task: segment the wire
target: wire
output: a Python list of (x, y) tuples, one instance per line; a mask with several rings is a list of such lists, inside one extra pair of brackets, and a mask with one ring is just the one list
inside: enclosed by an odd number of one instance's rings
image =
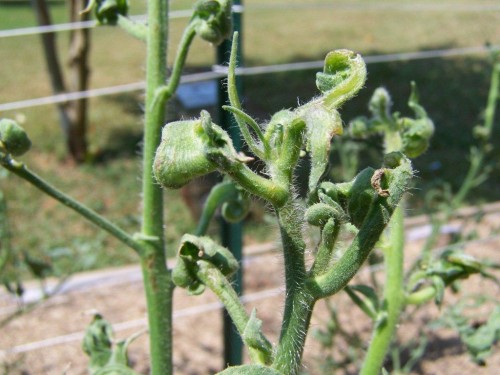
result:
[[(50, 25), (38, 26), (14, 29), (0, 30), (0, 38), (15, 37), (33, 35), (56, 32), (68, 31), (92, 28), (100, 25), (94, 20), (87, 21), (83, 21)], [(171, 11), (169, 17), (171, 19), (189, 18), (192, 14), (192, 9), (188, 9), (186, 10)], [(146, 15), (136, 15), (128, 17), (133, 21), (138, 22), (144, 22), (148, 19)], [(232, 9), (233, 13), (243, 13), (243, 6), (239, 5), (234, 5)]]
[[(83, 91), (60, 94), (44, 97), (18, 101), (0, 104), (0, 111), (9, 111), (44, 105), (53, 104), (64, 103), (68, 101), (102, 96), (142, 90), (145, 88), (145, 81)], [(500, 45), (488, 46), (482, 46), (409, 52), (390, 54), (366, 56), (364, 59), (367, 64), (406, 61), (435, 58), (451, 57), (475, 54), (484, 54), (494, 51), (500, 50)], [(302, 62), (272, 65), (251, 67), (243, 67), (237, 68), (237, 74), (243, 76), (247, 76), (294, 71), (316, 69), (322, 68), (324, 63), (322, 59), (318, 61)], [(186, 75), (182, 77), (181, 83), (189, 83), (198, 82), (221, 78), (227, 76), (227, 67), (215, 65), (211, 71)]]
[[(364, 3), (360, 4), (324, 2), (303, 4), (292, 4), (281, 2), (279, 3), (272, 2), (264, 4), (257, 4), (243, 7), (242, 5), (233, 5), (233, 13), (243, 13), (243, 10), (247, 11), (258, 10), (266, 10), (275, 9), (279, 10), (314, 9), (321, 9), (326, 8), (338, 10), (373, 11), (409, 11), (413, 12), (418, 11), (475, 12), (485, 12), (500, 11), (500, 5), (442, 3), (436, 4), (422, 3), (398, 4), (389, 2), (383, 3)], [(85, 21), (52, 25), (31, 27), (5, 30), (0, 30), (0, 38), (32, 35), (44, 33), (67, 31), (89, 28), (93, 28), (98, 24), (95, 20)], [(192, 14), (192, 9), (171, 11), (170, 19), (189, 18)], [(134, 21), (146, 21), (146, 15), (129, 16)]]

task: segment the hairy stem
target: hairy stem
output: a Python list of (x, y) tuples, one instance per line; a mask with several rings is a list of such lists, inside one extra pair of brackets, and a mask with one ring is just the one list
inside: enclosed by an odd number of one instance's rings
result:
[(372, 339), (360, 373), (362, 375), (375, 375), (379, 374), (385, 357), (392, 339), (396, 331), (397, 325), (405, 300), (403, 285), (404, 274), (403, 270), (404, 250), (404, 220), (403, 209), (397, 206), (391, 220), (392, 224), (390, 231), (391, 244), (386, 251), (384, 255), (385, 270), (386, 276), (384, 295), (384, 302), (387, 319), (374, 330)]
[(166, 101), (168, 101), (174, 94), (180, 83), (182, 71), (186, 61), (190, 46), (196, 34), (196, 23), (191, 22), (184, 31), (180, 42), (177, 51), (168, 85), (163, 85), (156, 90), (155, 97), (152, 104), (154, 106), (164, 107)]
[(144, 238), (143, 242), (147, 247), (147, 252), (141, 259), (142, 269), (148, 309), (149, 336), (151, 359), (151, 374), (156, 375), (167, 375), (172, 373), (172, 294), (173, 288), (170, 273), (166, 265), (164, 244), (163, 193), (159, 184), (154, 180), (152, 168), (156, 150), (160, 142), (161, 128), (164, 122), (165, 108), (161, 102), (153, 106), (157, 90), (165, 84), (167, 76), (167, 52), (169, 0), (151, 0), (148, 5), (148, 23), (146, 77), (145, 122), (144, 136), (142, 192), (143, 196), (143, 206), (141, 234)]
[[(308, 280), (308, 288), (317, 299), (328, 297), (342, 290), (354, 276), (360, 268), (377, 242), (387, 223), (389, 217), (393, 208), (389, 205), (383, 202), (382, 198), (377, 198), (378, 202), (374, 203), (355, 238), (343, 255), (326, 273), (317, 276)], [(398, 197), (394, 197), (397, 205)]]
[(283, 207), (277, 210), (283, 246), (285, 266), (286, 292), (286, 297), (284, 314), (280, 337), (273, 368), (285, 374), (297, 374), (299, 370), (306, 336), (315, 300), (312, 296), (304, 287), (306, 275), (304, 255), (305, 247), (301, 231), (303, 214), (290, 199)]

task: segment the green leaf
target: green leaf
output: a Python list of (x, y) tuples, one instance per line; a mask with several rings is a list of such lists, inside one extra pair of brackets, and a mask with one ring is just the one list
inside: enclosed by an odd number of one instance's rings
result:
[(112, 353), (111, 346), (112, 348), (112, 327), (100, 314), (96, 313), (91, 323), (86, 329), (82, 345), (84, 352), (90, 357), (89, 370), (91, 374), (95, 374), (100, 369), (106, 365), (111, 357)]
[(197, 295), (203, 293), (205, 287), (199, 279), (197, 275), (198, 267), (197, 261), (202, 260), (207, 261), (219, 269), (224, 276), (229, 277), (239, 268), (239, 264), (230, 251), (218, 244), (208, 237), (200, 237), (186, 233), (182, 238), (180, 247), (178, 251), (177, 262), (173, 270), (172, 277), (173, 282), (178, 286), (187, 289), (190, 294)]
[[(254, 308), (246, 325), (244, 331), (242, 335), (243, 340), (248, 347), (257, 349), (261, 352), (266, 353), (272, 353), (272, 346), (270, 342), (263, 336), (261, 328), (262, 326), (262, 321), (256, 317), (256, 312), (255, 308)], [(270, 357), (265, 359), (270, 360)], [(267, 361), (264, 363), (268, 363)]]
[(162, 139), (157, 151), (155, 158), (153, 170), (156, 178), (161, 185), (168, 188), (180, 188), (194, 178), (207, 174), (216, 170), (216, 165), (207, 158), (205, 150), (208, 140), (208, 135), (204, 133), (202, 125), (200, 120), (190, 120), (188, 121), (179, 121), (166, 124), (162, 132)]
[[(371, 318), (375, 320), (377, 317), (379, 309), (379, 300), (377, 295), (374, 289), (366, 285), (353, 285), (345, 288), (345, 290), (354, 302)], [(356, 293), (362, 294), (365, 298), (360, 298)]]
[(27, 265), (30, 271), (36, 278), (41, 279), (48, 277), (51, 273), (53, 269), (51, 263), (42, 259), (36, 258), (32, 256), (27, 252), (23, 252), (24, 263)]
[(499, 339), (500, 337), (500, 306), (496, 306), (496, 307), (491, 314), (486, 324), (482, 325), (478, 328), (474, 330), (466, 330), (462, 333), (461, 337), (469, 352), (472, 356), (475, 362), (481, 365), (485, 365), (485, 360), (491, 353), (492, 348)]

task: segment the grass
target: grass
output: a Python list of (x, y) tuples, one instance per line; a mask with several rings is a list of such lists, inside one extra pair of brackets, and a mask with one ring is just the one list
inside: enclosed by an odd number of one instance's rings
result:
[[(368, 0), (345, 2), (292, 0), (282, 4), (261, 0), (246, 0), (243, 35), (244, 61), (247, 66), (322, 59), (328, 50), (348, 47), (365, 55), (481, 45), (488, 41), (497, 45), (500, 41), (498, 30), (500, 12), (454, 10), (453, 5), (476, 5), (475, 1), (449, 1), (445, 11), (432, 10), (412, 11), (400, 7), (396, 9), (370, 7), (361, 11), (355, 5), (374, 5)], [(140, 163), (138, 157), (142, 129), (141, 92), (91, 99), (89, 139), (95, 162), (78, 168), (66, 161), (64, 146), (54, 106), (45, 106), (1, 113), (2, 117), (17, 117), (23, 121), (34, 143), (34, 149), (23, 159), (36, 171), (73, 196), (77, 197), (130, 231), (138, 229), (140, 182)], [(436, 123), (437, 132), (430, 151), (415, 162), (422, 182), (444, 179), (456, 184), (466, 171), (468, 150), (472, 141), (471, 129), (477, 123), (486, 98), (489, 79), (489, 65), (485, 56), (368, 65), (369, 77), (366, 87), (343, 111), (344, 121), (366, 112), (367, 100), (378, 85), (385, 85), (393, 95), (395, 107), (405, 113), (410, 81), (415, 79), (420, 89), (422, 102)], [(70, 212), (15, 178), (1, 180), (1, 186), (7, 195), (14, 248), (39, 254), (63, 246), (95, 248), (99, 255), (91, 267), (115, 265), (136, 261), (133, 253), (78, 218)], [(0, 103), (51, 95), (38, 36), (0, 38)], [(92, 30), (91, 87), (95, 88), (140, 81), (144, 74), (144, 46), (116, 28), (103, 27)], [(248, 77), (244, 79), (244, 106), (250, 113), (263, 120), (276, 110), (289, 107), (316, 94), (313, 70)], [(173, 250), (181, 234), (192, 229), (194, 224), (176, 191), (167, 191), (167, 234), (169, 249)], [(0, 2), (0, 29), (34, 26), (34, 18), (28, 2)], [(188, 61), (188, 70), (206, 69), (214, 63), (215, 51), (208, 44), (196, 41)], [(499, 168), (493, 171), (492, 179), (478, 191), (477, 200), (498, 200)], [(187, 19), (172, 20), (170, 59)], [(53, 2), (51, 8), (54, 22), (67, 22), (65, 2)], [(272, 237), (272, 229), (255, 222), (249, 226), (249, 233), (257, 233), (262, 240)], [(58, 45), (63, 63), (67, 54), (68, 32), (58, 33)], [(143, 14), (145, 1), (133, 1), (132, 14)], [(192, 1), (172, 1), (172, 9), (187, 9)], [(412, 5), (412, 1), (391, 1), (396, 5)], [(495, 1), (482, 1), (481, 5), (495, 5)], [(432, 168), (437, 160), (442, 164), (439, 169)], [(415, 192), (415, 208), (421, 195)], [(435, 4), (431, 1), (419, 1), (419, 4)], [(194, 117), (196, 112), (182, 112)], [(305, 9), (304, 4), (316, 6)]]

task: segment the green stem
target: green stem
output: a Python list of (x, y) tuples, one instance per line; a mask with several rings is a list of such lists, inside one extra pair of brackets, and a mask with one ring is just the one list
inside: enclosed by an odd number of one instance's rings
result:
[(86, 206), (63, 193), (59, 190), (28, 169), (24, 164), (15, 161), (11, 159), (2, 159), (2, 165), (8, 170), (27, 181), (40, 190), (76, 212), (91, 222), (104, 230), (140, 254), (144, 253), (144, 249), (142, 245), (126, 232), (114, 224)]
[(327, 271), (332, 259), (332, 254), (341, 226), (339, 222), (334, 219), (330, 219), (325, 225), (322, 230), (320, 242), (315, 260), (310, 272), (312, 276), (320, 275)]
[(146, 42), (147, 40), (147, 28), (145, 24), (139, 22), (135, 22), (130, 19), (126, 16), (118, 15), (118, 19), (117, 24), (128, 33), (139, 40)]
[(305, 246), (301, 231), (303, 214), (291, 199), (281, 208), (277, 209), (283, 247), (285, 267), (286, 295), (284, 314), (278, 347), (272, 367), (284, 374), (296, 375), (300, 368), (301, 360), (312, 311), (315, 301), (311, 294), (304, 288), (306, 277), (306, 273), (304, 256)]
[(156, 96), (152, 104), (156, 106), (164, 107), (166, 101), (168, 101), (173, 95), (179, 86), (184, 66), (186, 61), (190, 46), (196, 34), (196, 22), (190, 22), (184, 31), (178, 47), (169, 81), (167, 85), (163, 85), (156, 90)]
[(233, 183), (229, 182), (221, 182), (212, 188), (209, 195), (206, 200), (198, 225), (195, 231), (195, 236), (203, 236), (205, 235), (211, 220), (217, 208), (227, 201), (233, 198), (237, 193), (236, 187)]
[[(213, 291), (224, 305), (243, 340), (245, 340), (245, 330), (250, 319), (245, 310), (239, 298), (227, 278), (213, 265), (205, 261), (201, 260), (197, 262), (199, 267), (197, 274), (200, 280)], [(260, 347), (252, 346), (248, 347), (250, 356), (253, 362), (264, 364), (269, 363), (272, 356), (272, 346), (268, 340), (260, 333), (260, 342), (264, 343)]]
[[(493, 128), (496, 109), (496, 106), (499, 98), (500, 82), (500, 63), (494, 63), (493, 70), (491, 78), (490, 88), (488, 96), (487, 106), (485, 112), (484, 126), (487, 130), (489, 138), (491, 136), (491, 132)], [(498, 54), (496, 57), (498, 58)]]
[(384, 295), (384, 303), (387, 314), (387, 318), (385, 322), (376, 327), (366, 356), (360, 374), (363, 375), (379, 375), (385, 357), (392, 339), (396, 331), (397, 325), (405, 300), (403, 285), (404, 274), (403, 270), (404, 250), (404, 216), (402, 207), (397, 207), (394, 212), (392, 219), (392, 226), (390, 231), (391, 245), (386, 251), (384, 257), (386, 276)]
[(143, 242), (147, 248), (146, 253), (141, 257), (141, 261), (148, 311), (151, 375), (167, 375), (172, 374), (172, 296), (173, 286), (170, 273), (166, 265), (164, 241), (163, 194), (161, 187), (154, 179), (152, 168), (156, 150), (160, 142), (161, 128), (164, 122), (165, 108), (161, 100), (154, 106), (157, 90), (163, 86), (167, 77), (167, 52), (169, 0), (153, 0), (148, 3), (148, 27), (147, 46), (145, 116), (142, 189), (143, 201), (142, 224), (141, 233), (144, 238)]
[[(431, 251), (436, 244), (441, 233), (441, 228), (444, 223), (448, 222), (453, 215), (455, 211), (463, 202), (472, 189), (477, 186), (477, 180), (483, 169), (487, 151), (485, 147), (481, 147), (475, 152), (471, 152), (470, 157), (470, 163), (469, 168), (459, 190), (453, 197), (442, 213), (443, 217), (432, 220), (432, 232), (426, 241), (422, 254), (422, 259), (419, 263), (425, 265), (430, 261)], [(484, 121), (482, 128), (486, 129), (486, 133), (483, 141), (483, 145), (487, 144), (490, 140), (496, 112), (496, 108), (499, 96), (500, 84), (500, 63), (496, 63), (493, 67)]]
[[(238, 32), (234, 32), (233, 37), (229, 64), (228, 77), (228, 96), (232, 107), (226, 107), (225, 109), (233, 112), (235, 120), (239, 127), (242, 135), (250, 149), (256, 156), (263, 160), (268, 153), (269, 145), (257, 123), (249, 116), (242, 111), (241, 103), (238, 94), (236, 82), (236, 73), (235, 73), (237, 61), (236, 62), (238, 45)], [(247, 126), (247, 122), (251, 125), (257, 136), (263, 144), (264, 150), (261, 150), (260, 146), (256, 144)]]
[(308, 280), (307, 286), (316, 299), (324, 298), (332, 295), (343, 289), (359, 270), (378, 240), (386, 225), (394, 207), (391, 207), (399, 201), (401, 194), (396, 193), (390, 198), (394, 198), (393, 204), (388, 204), (379, 197), (368, 213), (358, 233), (348, 248), (343, 255), (326, 273), (313, 277)]

